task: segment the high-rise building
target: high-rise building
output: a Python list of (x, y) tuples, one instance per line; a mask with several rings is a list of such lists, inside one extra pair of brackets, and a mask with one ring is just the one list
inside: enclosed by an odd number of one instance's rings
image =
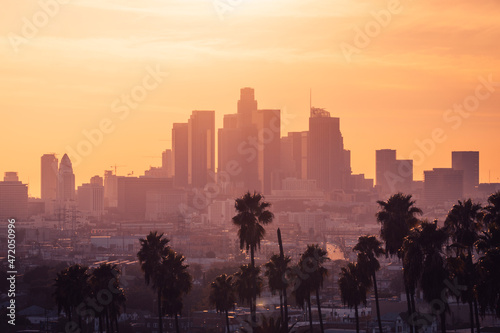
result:
[(174, 168), (174, 185), (177, 187), (188, 187), (188, 123), (174, 123), (172, 130), (172, 156)]
[(381, 194), (385, 195), (392, 194), (399, 192), (407, 193), (411, 192), (413, 180), (413, 160), (400, 160), (396, 159), (396, 150), (388, 149), (376, 150), (376, 184)]
[(464, 194), (469, 195), (475, 190), (475, 187), (479, 185), (479, 151), (452, 151), (452, 168), (455, 170), (463, 170), (463, 176)]
[(307, 179), (307, 137), (308, 131), (302, 132), (289, 132), (288, 136), (282, 137), (281, 144), (282, 149), (281, 154), (282, 159), (281, 162), (281, 168), (284, 172), (284, 177), (290, 177), (300, 179)]
[(424, 201), (428, 204), (456, 203), (457, 200), (461, 200), (463, 195), (463, 180), (464, 170), (455, 170), (451, 168), (435, 168), (431, 171), (424, 171)]
[(257, 172), (259, 184), (259, 190), (266, 194), (270, 194), (272, 189), (281, 189), (280, 182), (281, 177), (279, 173), (280, 167), (280, 122), (280, 110), (274, 110), (268, 109), (266, 110), (257, 110), (253, 115), (253, 122), (257, 131)]
[(62, 202), (75, 200), (75, 176), (72, 168), (72, 164), (67, 154), (64, 154), (59, 167), (58, 178), (58, 200)]
[(146, 216), (146, 204), (149, 191), (152, 193), (166, 191), (172, 189), (172, 178), (132, 177), (118, 177), (117, 181), (118, 203), (118, 211), (122, 218), (128, 220), (144, 220)]
[(188, 184), (194, 187), (202, 188), (208, 183), (215, 182), (215, 111), (202, 111), (194, 110), (188, 122)]
[(82, 185), (78, 187), (77, 192), (77, 204), (80, 211), (85, 213), (91, 216), (99, 218), (102, 216), (104, 209), (104, 187), (102, 184), (102, 177), (96, 176), (91, 178), (91, 182)]
[(237, 103), (237, 127), (241, 129), (247, 127), (248, 127), (252, 124), (253, 114), (257, 109), (257, 102), (254, 96), (254, 88), (245, 87), (240, 90), (240, 98)]
[(104, 179), (104, 202), (106, 207), (117, 207), (118, 202), (117, 187), (117, 176), (113, 174), (114, 173), (110, 170), (106, 170), (105, 172)]
[(166, 172), (166, 176), (169, 177), (173, 177), (173, 163), (172, 150), (170, 149), (166, 149), (166, 150), (162, 152), (162, 169)]
[(348, 153), (344, 150), (343, 139), (340, 129), (340, 119), (335, 117), (331, 117), (329, 112), (323, 109), (317, 108), (311, 108), (311, 114), (309, 120), (308, 147), (307, 152), (307, 169), (308, 179), (316, 179), (319, 189), (328, 190), (344, 189), (351, 173), (350, 167), (347, 161)]
[(44, 154), (41, 158), (41, 199), (47, 202), (52, 201), (57, 199), (58, 181), (58, 160), (55, 154)]
[(13, 218), (18, 221), (21, 220), (25, 220), (28, 216), (28, 186), (20, 181), (18, 179), (17, 172), (5, 172), (4, 181), (0, 181), (0, 218), (3, 222), (7, 219)]

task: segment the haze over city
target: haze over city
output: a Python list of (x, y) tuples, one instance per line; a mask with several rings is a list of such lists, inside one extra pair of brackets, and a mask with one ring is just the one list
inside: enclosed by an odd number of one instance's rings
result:
[(498, 135), (500, 124), (500, 1), (375, 0), (371, 1), (323, 0), (7, 0), (0, 15), (0, 229), (0, 332), (15, 332), (232, 333), (336, 333), (499, 332), (500, 304), (500, 162)]

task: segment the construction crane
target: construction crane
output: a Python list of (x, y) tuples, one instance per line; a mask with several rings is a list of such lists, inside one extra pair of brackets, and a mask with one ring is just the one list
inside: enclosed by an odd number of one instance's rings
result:
[(123, 167), (126, 165), (118, 165), (114, 164), (116, 165), (112, 165), (109, 167), (114, 168), (114, 174), (116, 177), (117, 173), (117, 168), (119, 167)]

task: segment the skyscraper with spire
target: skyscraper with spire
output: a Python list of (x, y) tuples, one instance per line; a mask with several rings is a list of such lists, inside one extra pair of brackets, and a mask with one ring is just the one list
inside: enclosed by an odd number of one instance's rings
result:
[(72, 168), (72, 164), (67, 154), (62, 157), (59, 167), (58, 178), (58, 201), (64, 202), (71, 201), (75, 200), (75, 176)]

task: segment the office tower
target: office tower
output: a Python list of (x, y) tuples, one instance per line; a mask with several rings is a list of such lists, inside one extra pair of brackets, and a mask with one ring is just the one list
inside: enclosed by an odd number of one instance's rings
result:
[[(242, 140), (242, 135), (240, 131), (237, 127), (237, 114), (228, 114), (223, 116), (223, 128), (218, 129), (218, 163), (217, 170), (218, 174), (227, 173), (228, 168), (231, 168), (233, 164), (241, 165), (241, 160), (240, 155), (238, 152), (238, 146)], [(233, 176), (230, 181), (234, 182), (238, 180)], [(239, 179), (242, 175), (235, 175)]]
[(67, 154), (64, 154), (59, 167), (58, 178), (58, 200), (62, 202), (75, 200), (75, 176), (72, 168), (72, 164)]
[(162, 168), (165, 172), (167, 177), (173, 177), (173, 163), (172, 150), (170, 149), (166, 149), (166, 150), (162, 152)]
[(413, 179), (413, 160), (396, 160), (396, 150), (388, 149), (376, 150), (376, 184), (381, 194), (386, 195), (394, 194), (398, 192), (408, 193), (411, 192)]
[(44, 154), (41, 158), (41, 199), (47, 202), (52, 201), (57, 199), (58, 181), (58, 160), (55, 154)]
[(18, 179), (17, 172), (5, 172), (4, 181), (0, 181), (0, 219), (6, 223), (8, 219), (13, 218), (17, 221), (26, 220), (28, 216), (28, 186), (24, 184)]
[(194, 187), (202, 188), (208, 183), (215, 182), (215, 111), (202, 111), (194, 110), (188, 122), (188, 184)]
[(254, 88), (245, 87), (240, 90), (240, 98), (237, 103), (237, 127), (241, 129), (247, 127), (249, 127), (252, 123), (253, 114), (257, 109), (257, 102), (254, 97)]
[(94, 217), (100, 218), (104, 211), (104, 187), (102, 184), (102, 178), (98, 176), (91, 177), (90, 183), (83, 184), (77, 188), (77, 201), (78, 209), (82, 212)]
[(281, 178), (279, 174), (280, 164), (280, 122), (280, 110), (274, 110), (269, 109), (265, 110), (257, 110), (253, 115), (253, 122), (257, 131), (256, 145), (257, 161), (257, 172), (259, 184), (259, 190), (266, 194), (270, 194), (272, 189), (277, 189), (281, 188), (279, 182)]
[(149, 191), (150, 192), (160, 192), (172, 189), (173, 183), (172, 178), (132, 177), (118, 177), (117, 182), (118, 203), (117, 208), (122, 219), (127, 220), (144, 220), (146, 216), (146, 204)]
[(468, 195), (472, 194), (475, 188), (475, 187), (479, 185), (479, 151), (452, 151), (452, 168), (455, 170), (463, 170), (463, 177), (464, 193)]
[(106, 170), (105, 172), (104, 179), (104, 201), (105, 207), (117, 207), (117, 202), (118, 198), (117, 193), (117, 176), (113, 174), (114, 173), (110, 170)]
[(441, 204), (445, 203), (454, 204), (457, 200), (461, 200), (463, 195), (463, 180), (464, 170), (455, 170), (451, 168), (435, 168), (431, 171), (424, 171), (424, 199), (427, 204)]
[(281, 168), (284, 172), (286, 177), (290, 177), (300, 179), (306, 179), (307, 177), (306, 167), (307, 161), (307, 131), (302, 132), (289, 132), (288, 135), (281, 139), (281, 157)]
[(174, 168), (174, 185), (177, 187), (187, 187), (188, 183), (188, 123), (174, 123), (172, 130), (172, 156)]
[(330, 190), (344, 189), (350, 173), (350, 166), (348, 169), (346, 159), (348, 156), (343, 146), (343, 138), (340, 129), (340, 122), (339, 118), (331, 117), (329, 112), (325, 110), (317, 108), (311, 108), (311, 114), (309, 120), (308, 147), (307, 152), (307, 169), (308, 179), (315, 179), (320, 189), (329, 191)]

